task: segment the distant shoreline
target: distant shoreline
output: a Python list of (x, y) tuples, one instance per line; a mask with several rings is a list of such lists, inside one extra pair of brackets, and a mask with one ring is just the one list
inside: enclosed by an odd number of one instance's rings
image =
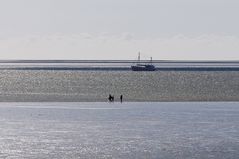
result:
[[(78, 71), (76, 70), (83, 71), (131, 71), (131, 65), (136, 65), (134, 64), (139, 62), (136, 60), (0, 60), (0, 70), (55, 70), (59, 70)], [(239, 71), (239, 61), (189, 61), (157, 60), (153, 60), (152, 62), (155, 66), (157, 71)], [(147, 60), (141, 60), (140, 63), (145, 64), (150, 62)]]
[[(3, 63), (132, 63), (139, 62), (136, 60), (0, 60), (0, 64)], [(233, 64), (231, 63), (239, 64), (239, 60), (203, 60), (154, 60), (151, 62), (156, 63), (219, 63), (223, 64), (224, 63), (228, 63)], [(150, 61), (151, 60), (141, 60), (140, 63), (146, 63)]]
[[(20, 67), (22, 66), (17, 67), (13, 66), (8, 66), (10, 67), (0, 67), (0, 70), (30, 70), (34, 71), (34, 70), (57, 71), (96, 71), (131, 71), (131, 68), (129, 67), (62, 67), (48, 66), (40, 67), (36, 66), (32, 67), (31, 66), (27, 67)], [(158, 67), (157, 66), (156, 71), (239, 71), (239, 67)]]

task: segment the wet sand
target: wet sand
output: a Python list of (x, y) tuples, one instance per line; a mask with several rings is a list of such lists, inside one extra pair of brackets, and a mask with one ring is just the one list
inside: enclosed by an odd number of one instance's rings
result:
[(106, 159), (110, 158), (121, 159), (149, 158), (152, 159), (169, 159), (176, 158), (181, 159), (190, 158), (200, 159), (204, 158), (219, 159), (226, 158), (237, 159), (239, 155), (239, 112), (238, 103), (151, 103), (132, 103), (116, 103), (0, 103), (0, 158), (66, 158), (99, 158)]

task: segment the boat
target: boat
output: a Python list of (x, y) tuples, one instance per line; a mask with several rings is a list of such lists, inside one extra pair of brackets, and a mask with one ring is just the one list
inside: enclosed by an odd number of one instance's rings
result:
[(131, 67), (132, 71), (155, 71), (156, 69), (154, 65), (152, 63), (152, 56), (149, 64), (141, 64), (140, 61), (140, 52), (138, 55), (138, 61), (136, 65), (132, 65)]

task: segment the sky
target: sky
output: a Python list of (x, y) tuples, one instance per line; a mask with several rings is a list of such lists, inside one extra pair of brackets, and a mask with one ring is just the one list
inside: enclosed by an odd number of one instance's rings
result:
[(0, 59), (71, 59), (75, 60), (106, 59), (124, 60), (127, 59), (137, 59), (137, 55), (140, 50), (142, 59), (149, 59), (152, 55), (153, 59), (162, 60), (239, 60), (239, 22), (237, 17), (239, 14), (239, 0), (0, 0)]

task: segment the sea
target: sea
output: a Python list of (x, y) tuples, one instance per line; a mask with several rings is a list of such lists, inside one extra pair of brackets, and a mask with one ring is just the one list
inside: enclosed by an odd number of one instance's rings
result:
[[(46, 159), (50, 158), (65, 159), (79, 158), (88, 159), (94, 158), (105, 159), (176, 159), (237, 159), (239, 155), (239, 68), (238, 62), (160, 62), (156, 63), (157, 71), (151, 72), (135, 72), (130, 70), (131, 61), (127, 61), (123, 64), (118, 61), (98, 61), (78, 62), (50, 61), (46, 62), (42, 61), (0, 61), (0, 158), (13, 159)], [(115, 102), (108, 102), (109, 93), (115, 97)], [(118, 98), (123, 94), (123, 102)]]
[(154, 62), (158, 71), (148, 72), (135, 72), (130, 70), (131, 61), (121, 62), (123, 61), (92, 61), (85, 61), (61, 62), (50, 61), (43, 63), (40, 61), (9, 61), (9, 63), (0, 63), (0, 101), (5, 102), (107, 102), (109, 94), (115, 96), (115, 101), (119, 101), (120, 95), (123, 95), (123, 100), (133, 102), (144, 101), (170, 101), (235, 101), (239, 101), (239, 62), (179, 62)]

